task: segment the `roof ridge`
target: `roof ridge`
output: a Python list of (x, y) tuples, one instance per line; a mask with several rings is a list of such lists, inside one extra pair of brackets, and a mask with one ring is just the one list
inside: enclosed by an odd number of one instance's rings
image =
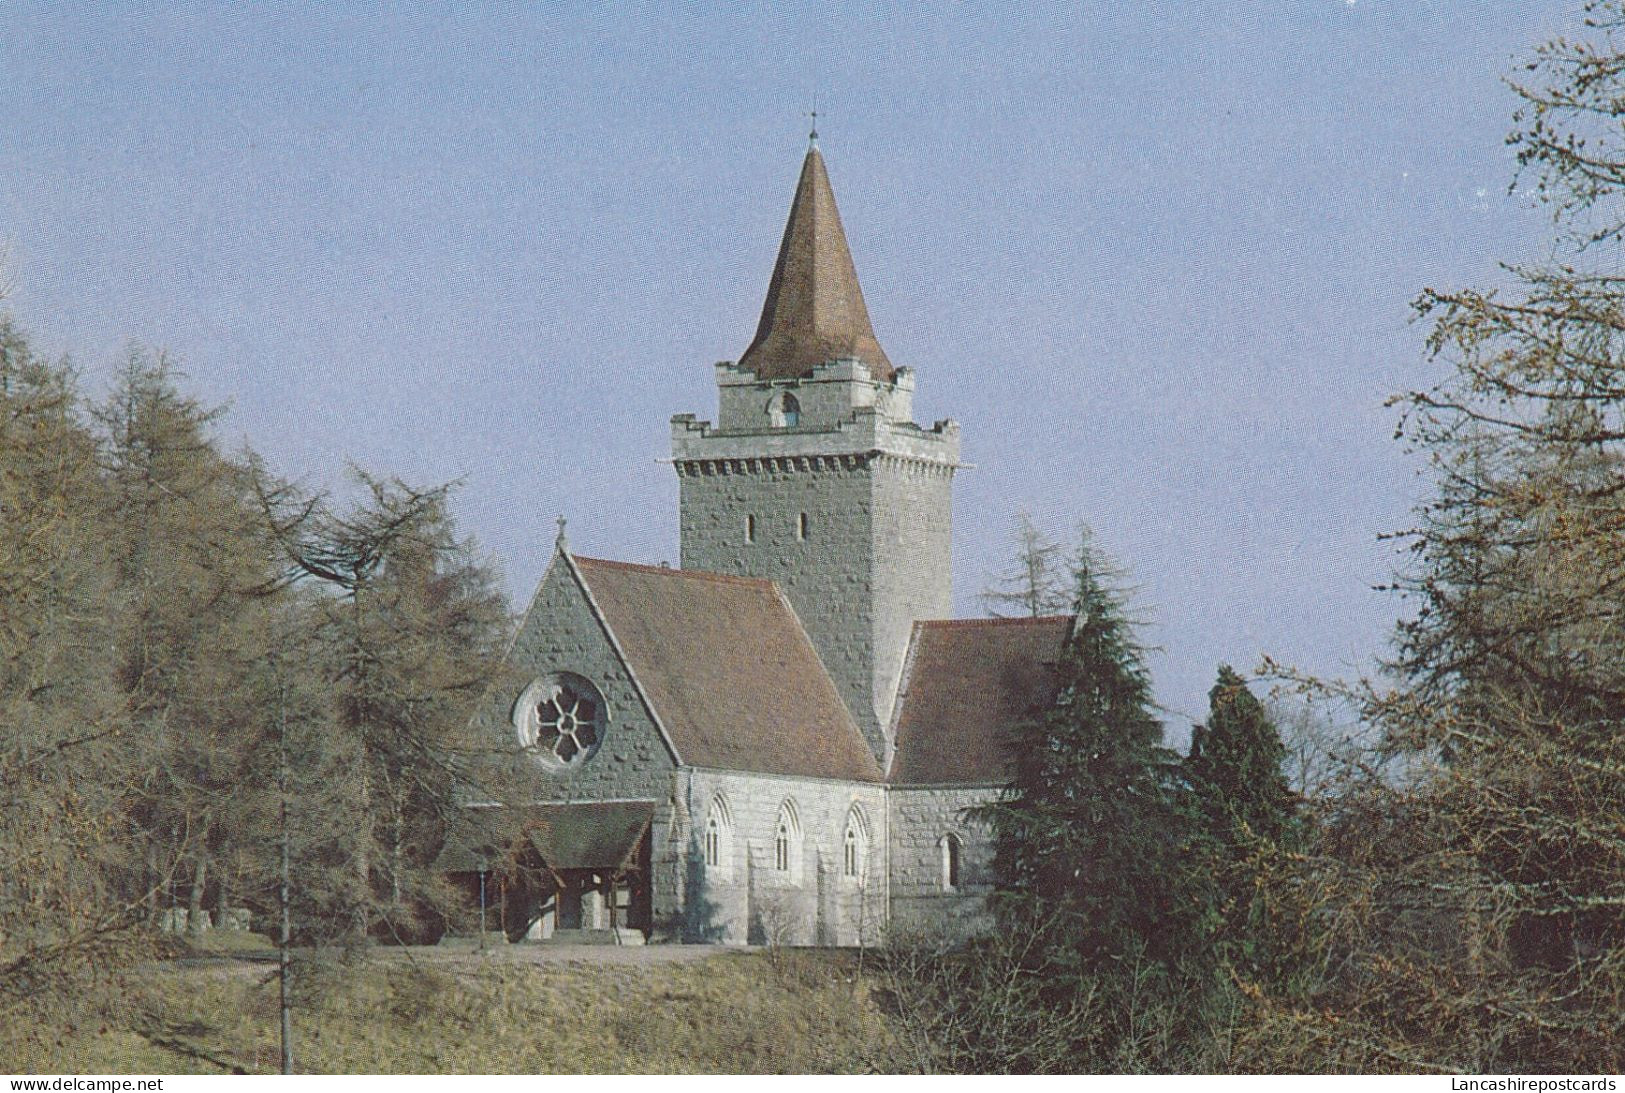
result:
[(776, 588), (776, 582), (770, 579), (748, 577), (660, 565), (652, 565), (576, 555), (571, 556), (578, 565), (584, 562), (591, 566), (598, 566), (659, 575), (675, 576), (761, 588)]
[(961, 619), (917, 620), (916, 625), (922, 628), (967, 628), (985, 626), (1029, 625), (1054, 623), (1073, 620), (1076, 616), (1072, 614), (1029, 617), (1018, 617), (1002, 618), (998, 617)]

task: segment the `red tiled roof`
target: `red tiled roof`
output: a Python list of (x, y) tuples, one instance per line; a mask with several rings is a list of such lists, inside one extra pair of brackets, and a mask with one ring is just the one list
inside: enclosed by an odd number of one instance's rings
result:
[(874, 378), (890, 382), (896, 373), (875, 337), (822, 157), (815, 145), (806, 155), (755, 337), (738, 362), (764, 379), (788, 379), (809, 375), (815, 366), (836, 358), (856, 358), (869, 365)]
[(895, 784), (1003, 783), (1010, 779), (1009, 730), (1054, 702), (1058, 687), (1054, 669), (1073, 619), (1069, 616), (1028, 619), (990, 619), (916, 622), (896, 717), (896, 748), (888, 780)]
[(575, 565), (684, 764), (713, 768), (868, 781), (880, 781), (880, 770), (793, 610), (771, 581), (576, 557)]

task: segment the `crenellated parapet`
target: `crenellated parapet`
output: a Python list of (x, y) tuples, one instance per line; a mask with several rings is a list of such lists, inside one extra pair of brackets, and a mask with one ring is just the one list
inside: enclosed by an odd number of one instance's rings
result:
[(899, 368), (894, 384), (872, 380), (867, 365), (855, 360), (837, 360), (815, 368), (809, 378), (766, 382), (726, 361), (715, 367), (719, 393), (718, 423), (702, 421), (689, 413), (672, 418), (672, 458), (676, 464), (769, 458), (810, 460), (880, 454), (942, 468), (959, 466), (959, 423), (944, 419), (925, 429), (912, 421), (913, 371)]

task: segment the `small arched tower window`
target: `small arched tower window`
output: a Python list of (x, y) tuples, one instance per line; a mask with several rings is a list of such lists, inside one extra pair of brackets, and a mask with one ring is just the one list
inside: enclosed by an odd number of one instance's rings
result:
[(781, 807), (774, 835), (774, 869), (793, 883), (799, 882), (801, 850), (802, 842), (799, 823), (795, 808), (791, 801), (786, 800)]
[(942, 872), (941, 879), (944, 891), (954, 891), (962, 886), (962, 844), (960, 839), (955, 833), (948, 833), (940, 840)]
[(801, 413), (799, 401), (791, 392), (785, 391), (774, 397), (768, 408), (771, 425), (780, 428), (792, 428), (799, 425)]
[(719, 796), (712, 800), (707, 819), (703, 844), (704, 862), (708, 871), (720, 878), (726, 878), (730, 871), (732, 853), (731, 820), (726, 801)]
[(866, 874), (868, 839), (866, 826), (861, 812), (855, 806), (848, 816), (843, 841), (842, 874), (846, 879), (861, 880)]

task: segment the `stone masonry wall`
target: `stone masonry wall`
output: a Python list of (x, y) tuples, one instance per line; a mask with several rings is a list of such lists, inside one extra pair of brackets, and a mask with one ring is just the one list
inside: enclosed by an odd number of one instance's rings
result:
[[(876, 383), (858, 361), (831, 361), (804, 379), (766, 383), (727, 361), (716, 366), (720, 427), (680, 414), (672, 420), (672, 454), (680, 485), (681, 566), (692, 569), (776, 580), (796, 611), (865, 737), (883, 764), (890, 759), (890, 741), (885, 737), (912, 623), (951, 615), (951, 485), (959, 450), (959, 427), (947, 420), (924, 430), (911, 421), (914, 373), (903, 368), (892, 384)], [(769, 409), (786, 390), (797, 395), (803, 414), (797, 426), (776, 427)]]
[(800, 429), (827, 431), (851, 420), (855, 411), (873, 409), (885, 421), (911, 421), (915, 374), (908, 368), (899, 369), (891, 383), (873, 380), (867, 366), (855, 360), (829, 362), (814, 368), (811, 376), (790, 380), (761, 381), (752, 371), (724, 363), (715, 370), (719, 392), (718, 428), (725, 432), (746, 432), (766, 429), (779, 425), (771, 411), (784, 391), (793, 394), (801, 407)]
[[(676, 934), (687, 940), (736, 944), (849, 945), (878, 943), (883, 931), (885, 871), (885, 792), (882, 786), (760, 774), (687, 769), (684, 799), (691, 826), (684, 920)], [(792, 802), (802, 830), (796, 869), (787, 874), (775, 868), (775, 838), (781, 810), (786, 800)], [(843, 876), (845, 830), (855, 807), (869, 835), (865, 867), (862, 879)], [(721, 796), (731, 821), (723, 839), (723, 863), (714, 869), (704, 864), (703, 839), (713, 800)]]
[[(999, 790), (991, 787), (892, 788), (888, 793), (890, 837), (890, 936), (898, 939), (962, 937), (987, 930), (991, 925), (984, 901), (993, 889), (992, 863), (993, 845), (989, 829), (963, 816), (964, 809), (996, 800)], [(959, 836), (962, 846), (960, 885), (953, 889), (946, 888), (942, 843), (949, 832)]]
[[(881, 724), (890, 726), (897, 689), (914, 621), (949, 618), (952, 614), (951, 573), (951, 522), (953, 466), (884, 454), (873, 459), (872, 537), (874, 612), (874, 662), (873, 703)], [(890, 763), (890, 740), (882, 761)]]
[[(854, 456), (843, 459), (811, 458), (708, 462), (700, 473), (680, 472), (681, 564), (683, 568), (774, 580), (790, 601), (858, 725), (873, 746), (879, 745), (881, 722), (874, 705), (874, 592), (872, 568), (872, 476), (864, 459)], [(799, 520), (807, 514), (807, 536), (801, 538)], [(754, 542), (748, 540), (747, 527), (754, 516)]]
[[(512, 750), (512, 774), (521, 781), (525, 797), (536, 803), (627, 799), (659, 801), (652, 830), (651, 860), (655, 874), (655, 918), (660, 921), (662, 892), (671, 900), (681, 862), (681, 847), (673, 844), (674, 762), (634, 688), (631, 678), (596, 619), (568, 564), (556, 555), (528, 608), (499, 679), (483, 699), (475, 715), (475, 724), (499, 747)], [(562, 773), (520, 752), (511, 714), (518, 696), (534, 679), (563, 670), (589, 679), (603, 694), (610, 718), (599, 752), (580, 766)]]

